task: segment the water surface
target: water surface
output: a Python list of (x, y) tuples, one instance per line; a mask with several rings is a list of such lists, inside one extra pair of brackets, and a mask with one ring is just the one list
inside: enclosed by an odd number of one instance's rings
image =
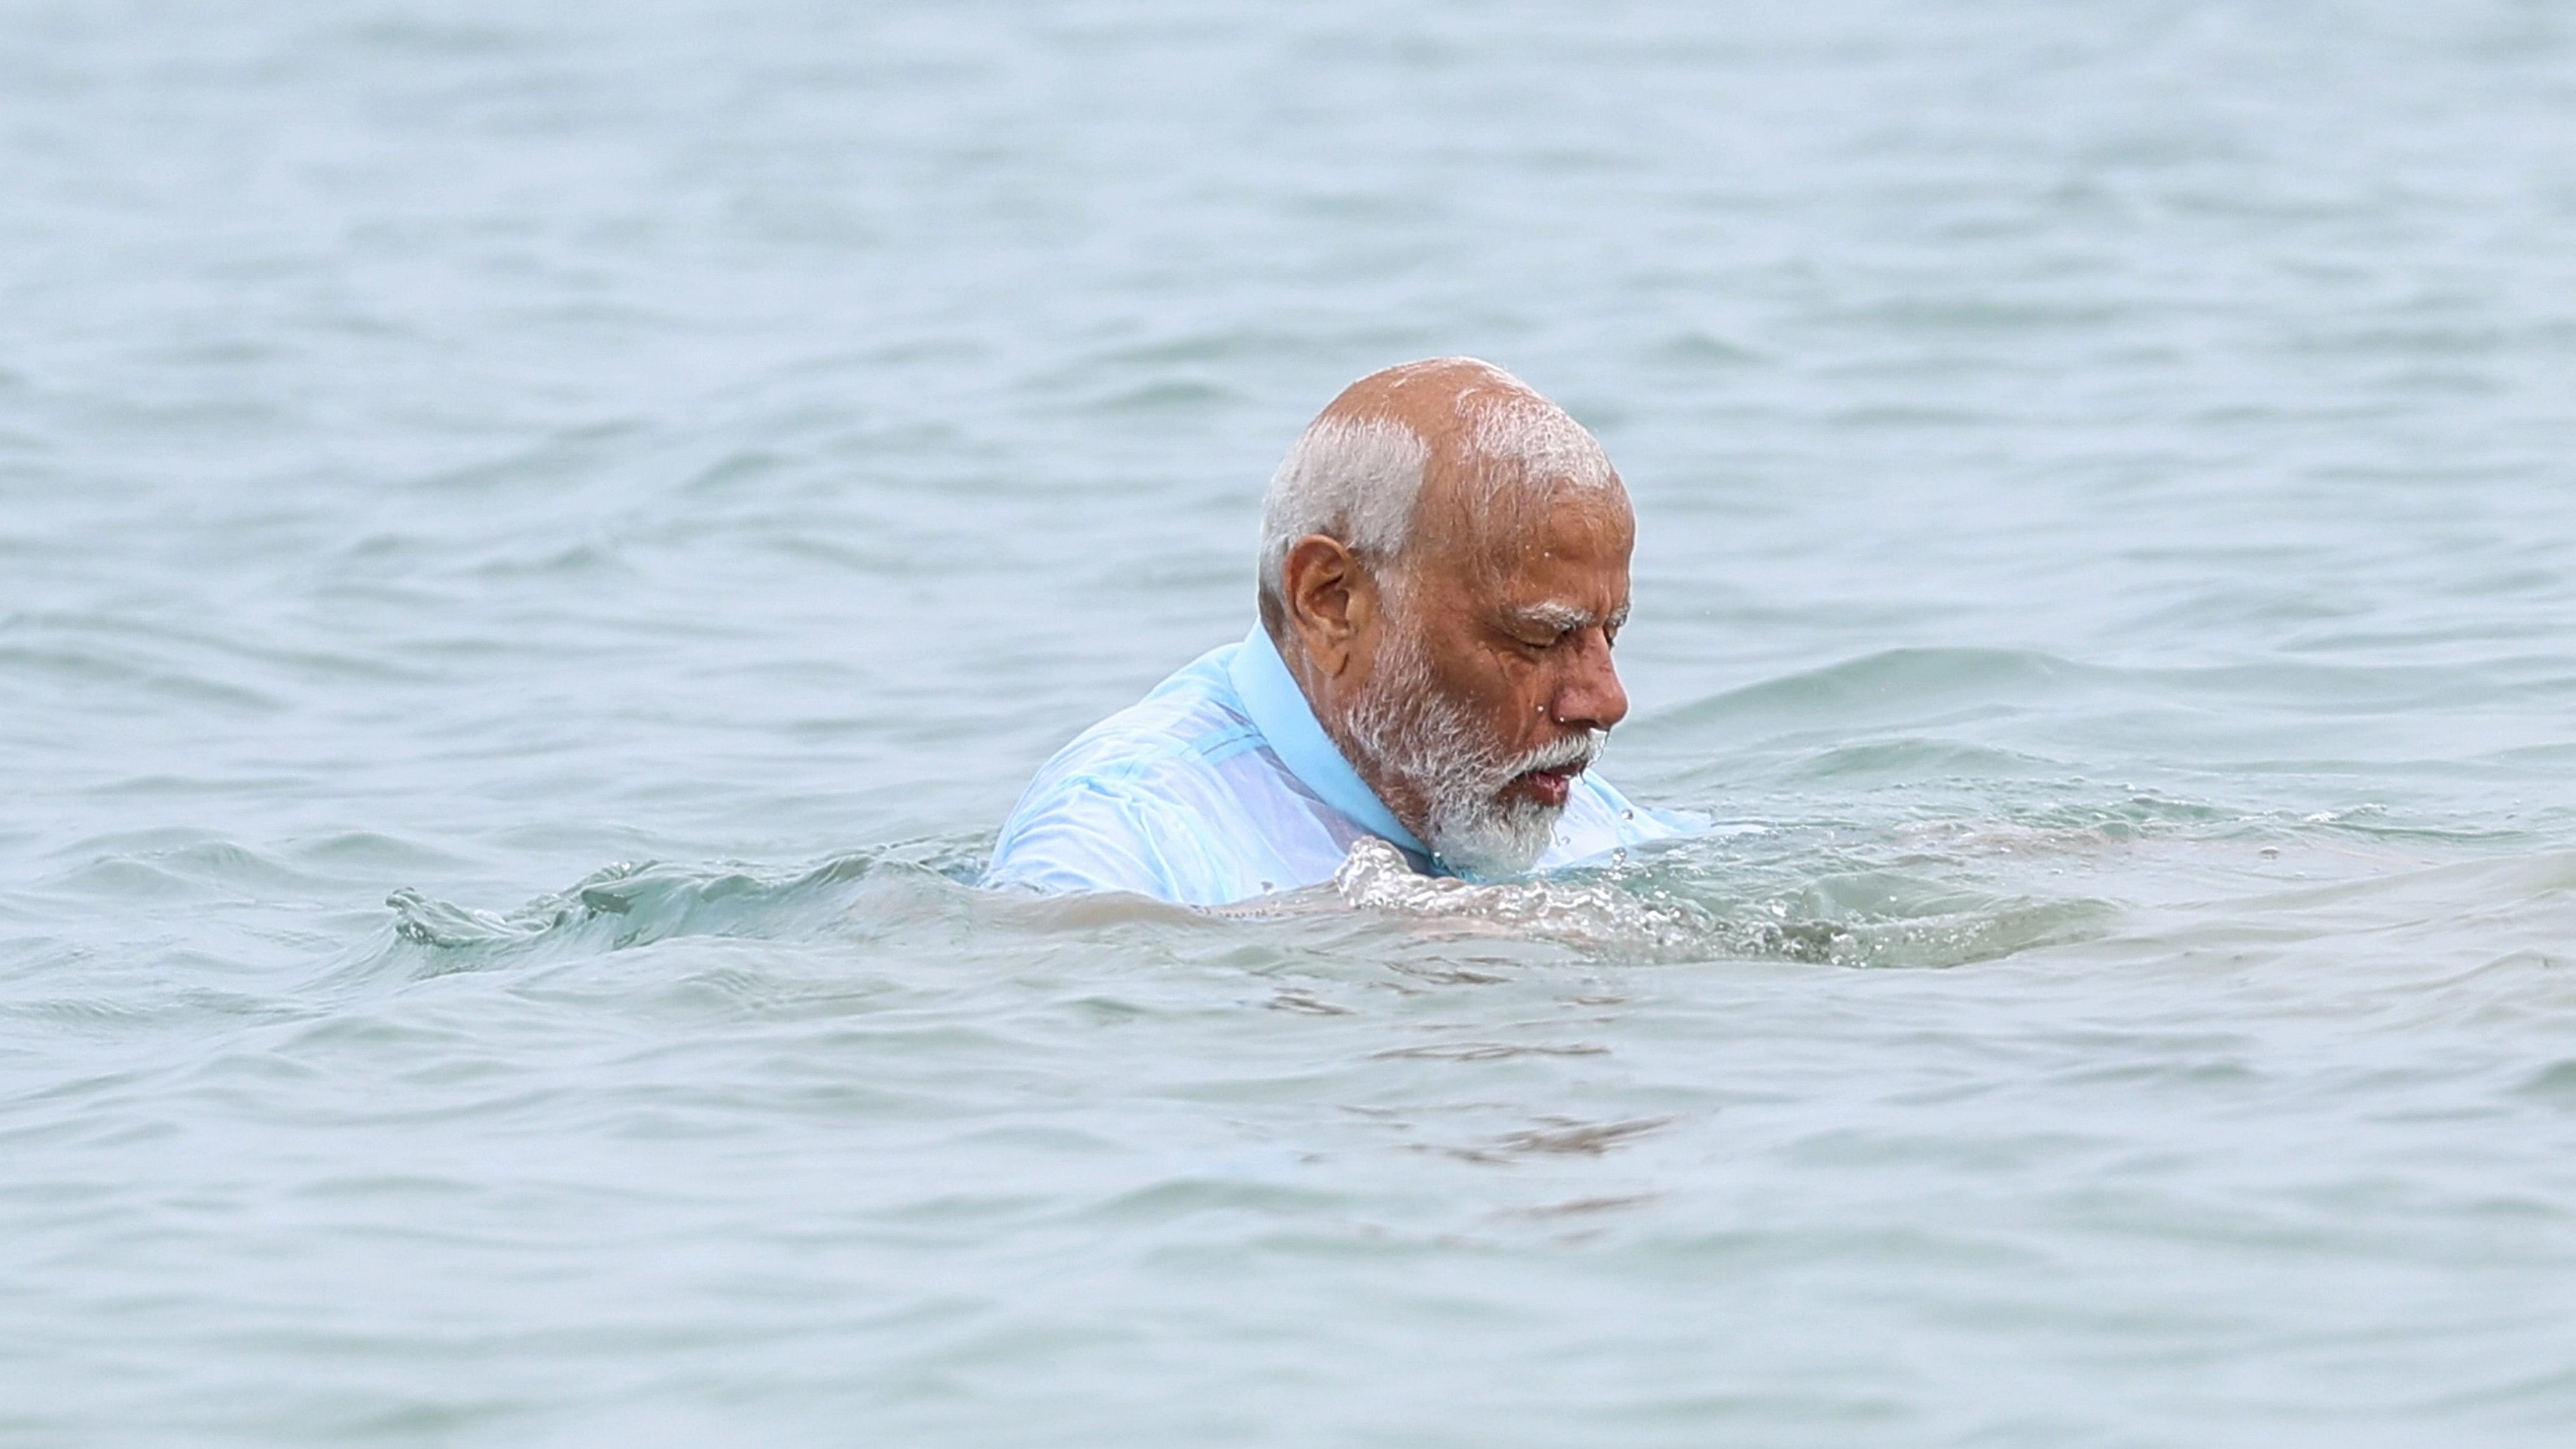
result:
[[(2576, 19), (2539, 3), (1208, 6), (1125, 4), (10, 6), (0, 105), (0, 1438), (49, 1443), (2544, 1444), (2576, 1416), (2576, 744), (2576, 475)], [(986, 897), (964, 885), (1028, 773), (1073, 732), (1245, 625), (1258, 490), (1303, 419), (1361, 372), (1452, 351), (1510, 365), (1597, 429), (1643, 521), (1614, 779), (1728, 829), (1564, 884), (1582, 899), (1544, 920), (1307, 900), (1234, 916)]]

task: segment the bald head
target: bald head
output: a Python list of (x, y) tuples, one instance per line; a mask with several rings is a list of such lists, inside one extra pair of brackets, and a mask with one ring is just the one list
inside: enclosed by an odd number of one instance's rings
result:
[(1451, 357), (1404, 364), (1372, 374), (1348, 386), (1322, 413), (1318, 420), (1380, 420), (1399, 424), (1425, 443), (1432, 473), (1473, 473), (1499, 487), (1517, 482), (1586, 487), (1606, 487), (1616, 477), (1596, 440), (1564, 411), (1508, 372), (1474, 358)]
[(1405, 563), (1418, 534), (1436, 532), (1455, 544), (1509, 525), (1531, 505), (1561, 490), (1618, 491), (1620, 482), (1595, 438), (1568, 414), (1508, 372), (1475, 358), (1449, 357), (1403, 364), (1363, 377), (1338, 395), (1300, 436), (1274, 476), (1264, 503), (1259, 574), (1260, 614), (1275, 637), (1282, 630), (1283, 562), (1298, 538), (1319, 534), (1338, 540), (1373, 571)]
[(1628, 708), (1611, 653), (1627, 614), (1634, 521), (1623, 488), (1595, 439), (1560, 409), (1505, 372), (1474, 359), (1446, 358), (1395, 367), (1353, 383), (1302, 434), (1277, 473), (1265, 503), (1260, 605), (1264, 623), (1322, 728), (1388, 810), (1450, 869), (1488, 876), (1518, 872), (1538, 859), (1581, 774)]

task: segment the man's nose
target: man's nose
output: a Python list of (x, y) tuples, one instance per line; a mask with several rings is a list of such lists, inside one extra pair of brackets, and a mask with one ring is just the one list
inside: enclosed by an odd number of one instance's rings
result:
[(1618, 678), (1608, 639), (1597, 633), (1578, 648), (1552, 701), (1552, 714), (1559, 723), (1571, 727), (1607, 730), (1617, 725), (1628, 713), (1629, 701)]

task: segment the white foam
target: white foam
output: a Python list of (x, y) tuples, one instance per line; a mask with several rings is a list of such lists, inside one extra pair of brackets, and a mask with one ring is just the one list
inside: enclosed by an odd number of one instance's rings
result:
[(1615, 884), (1536, 879), (1482, 885), (1418, 873), (1394, 845), (1369, 837), (1354, 843), (1334, 878), (1333, 887), (1345, 905), (1357, 909), (1437, 918), (1472, 928), (1549, 938), (1581, 946), (1660, 954), (1700, 952), (1717, 935), (1718, 923), (1700, 908), (1686, 901), (1643, 897)]

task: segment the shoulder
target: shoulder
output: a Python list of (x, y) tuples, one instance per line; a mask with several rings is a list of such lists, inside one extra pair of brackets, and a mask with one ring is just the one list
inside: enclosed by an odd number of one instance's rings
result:
[(1021, 801), (1022, 812), (1056, 792), (1079, 789), (1142, 797), (1175, 787), (1181, 777), (1201, 772), (1244, 740), (1257, 742), (1257, 734), (1235, 698), (1225, 666), (1234, 646), (1210, 652), (1165, 679), (1141, 700), (1098, 721), (1065, 745), (1041, 767)]
[(1214, 879), (1208, 815), (1216, 764), (1244, 743), (1257, 747), (1258, 739), (1232, 699), (1224, 674), (1229, 650), (1217, 650), (1177, 672), (1140, 701), (1085, 730), (1042, 767), (999, 832), (983, 884), (1048, 892), (1126, 891), (1184, 903), (1212, 903), (1233, 898), (1231, 882)]
[(1033, 787), (1003, 826), (982, 883), (987, 886), (1025, 889), (1043, 893), (1125, 891), (1167, 900), (1184, 900), (1190, 893), (1182, 876), (1191, 852), (1177, 848), (1188, 840), (1188, 826), (1169, 797), (1130, 776), (1081, 774), (1051, 782), (1043, 791)]

